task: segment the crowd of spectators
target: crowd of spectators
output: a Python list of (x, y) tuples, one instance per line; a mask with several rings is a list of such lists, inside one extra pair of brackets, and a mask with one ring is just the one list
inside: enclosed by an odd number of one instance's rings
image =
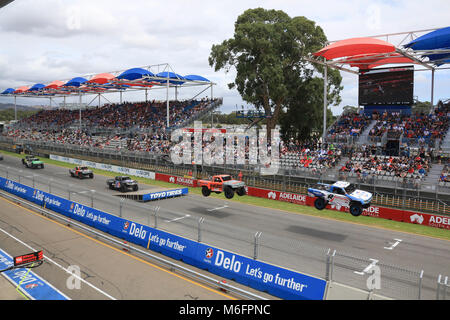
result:
[(448, 166), (449, 165), (445, 165), (440, 175), (439, 181), (444, 182), (450, 182), (450, 170)]
[(338, 121), (331, 127), (328, 133), (330, 138), (333, 139), (337, 137), (344, 136), (352, 136), (356, 137), (359, 136), (371, 120), (370, 117), (364, 114), (352, 113), (347, 113), (349, 114), (342, 115)]
[(377, 137), (382, 137), (387, 131), (391, 138), (399, 138), (403, 135), (410, 144), (417, 144), (422, 146), (438, 139), (442, 140), (445, 136), (450, 124), (450, 109), (448, 105), (444, 105), (443, 107), (438, 108), (430, 114), (419, 113), (410, 115), (404, 115), (395, 112), (391, 113), (386, 112), (380, 115), (375, 113), (371, 118), (377, 121), (369, 133), (369, 137), (373, 139)]
[[(83, 124), (92, 128), (112, 128), (127, 129), (131, 128), (144, 129), (154, 129), (165, 130), (167, 122), (167, 103), (153, 100), (145, 102), (126, 102), (114, 104), (106, 104), (100, 107), (93, 107), (82, 110), (81, 115)], [(30, 128), (56, 128), (60, 129), (72, 125), (78, 125), (80, 115), (79, 110), (58, 109), (54, 110), (42, 110), (31, 116), (19, 121), (19, 126)], [(202, 99), (203, 100), (169, 101), (169, 123), (171, 127), (177, 126), (183, 123), (186, 119), (203, 110), (210, 104), (210, 100)]]
[(401, 178), (413, 178), (417, 180), (422, 180), (428, 173), (431, 167), (431, 158), (429, 153), (422, 148), (417, 155), (408, 155), (403, 153), (399, 156), (387, 156), (372, 154), (370, 150), (360, 151), (353, 153), (349, 159), (340, 169), (340, 173), (355, 173), (357, 177), (363, 179), (370, 175), (373, 176), (385, 176)]

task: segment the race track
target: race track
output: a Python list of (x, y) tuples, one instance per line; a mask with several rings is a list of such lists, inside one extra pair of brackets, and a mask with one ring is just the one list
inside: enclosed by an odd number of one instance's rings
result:
[[(298, 206), (298, 214), (294, 213), (242, 204), (225, 199), (207, 198), (196, 195), (189, 195), (179, 198), (160, 200), (156, 202), (142, 203), (127, 200), (121, 204), (119, 193), (108, 189), (105, 181), (111, 177), (98, 175), (92, 180), (71, 178), (67, 168), (46, 164), (44, 169), (33, 170), (24, 168), (17, 157), (4, 156), (4, 160), (0, 162), (0, 175), (18, 181), (20, 176), (20, 182), (32, 186), (33, 180), (36, 188), (68, 198), (70, 192), (70, 199), (90, 206), (92, 202), (95, 208), (112, 214), (121, 215), (127, 219), (154, 227), (156, 222), (158, 228), (192, 239), (197, 240), (200, 217), (205, 219), (201, 225), (201, 241), (231, 251), (251, 257), (255, 254), (254, 249), (254, 234), (261, 232), (257, 255), (257, 259), (323, 278), (325, 274), (326, 253), (336, 251), (333, 277), (335, 281), (365, 290), (367, 277), (362, 271), (375, 259), (382, 268), (382, 287), (379, 294), (394, 298), (415, 299), (417, 294), (418, 273), (424, 269), (422, 297), (431, 299), (435, 298), (436, 279), (439, 274), (449, 275), (450, 255), (449, 241), (360, 225), (356, 216), (354, 224), (300, 214), (303, 206)], [(154, 211), (155, 205), (160, 207), (155, 221)], [(145, 190), (146, 186), (141, 183), (140, 190)], [(48, 242), (59, 241), (49, 237)]]

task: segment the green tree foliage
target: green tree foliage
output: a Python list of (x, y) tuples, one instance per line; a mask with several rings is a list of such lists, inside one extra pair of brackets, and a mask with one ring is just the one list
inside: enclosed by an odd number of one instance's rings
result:
[[(14, 109), (6, 109), (0, 111), (0, 121), (4, 121), (8, 122), (9, 121), (14, 120), (15, 116)], [(20, 120), (29, 117), (34, 114), (38, 112), (39, 110), (33, 111), (35, 110), (26, 111), (18, 110), (17, 113), (17, 119)]]
[[(312, 21), (304, 17), (296, 17), (292, 18), (282, 11), (258, 8), (247, 10), (236, 19), (234, 37), (212, 47), (208, 63), (217, 71), (223, 69), (228, 73), (232, 67), (236, 69), (236, 77), (233, 83), (228, 84), (230, 89), (236, 88), (240, 94), (243, 100), (266, 112), (271, 118), (266, 121), (268, 135), (275, 126), (284, 112), (288, 115), (281, 124), (286, 132), (298, 131), (301, 136), (308, 135), (314, 130), (319, 130), (322, 125), (320, 114), (323, 107), (323, 82), (322, 77), (323, 67), (319, 64), (312, 64), (304, 58), (324, 47), (327, 40), (323, 30)], [(338, 71), (333, 69), (328, 69), (329, 86), (328, 91), (328, 101), (332, 104), (340, 104), (341, 77)]]

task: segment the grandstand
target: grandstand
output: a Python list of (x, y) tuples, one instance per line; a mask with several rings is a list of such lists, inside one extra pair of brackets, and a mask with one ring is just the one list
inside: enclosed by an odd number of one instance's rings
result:
[[(181, 166), (159, 166), (161, 157), (167, 158), (174, 143), (170, 141), (170, 132), (177, 128), (189, 127), (196, 120), (208, 115), (222, 104), (222, 99), (212, 97), (212, 82), (200, 76), (181, 76), (166, 69), (154, 73), (148, 68), (132, 68), (126, 71), (75, 78), (50, 84), (5, 90), (3, 96), (26, 97), (40, 96), (53, 98), (87, 94), (102, 96), (110, 92), (121, 93), (120, 103), (109, 103), (95, 107), (87, 105), (83, 111), (61, 107), (53, 110), (43, 110), (10, 126), (2, 133), (1, 142), (5, 145), (17, 143), (30, 144), (34, 150), (64, 154), (75, 153), (93, 160), (97, 157), (114, 161), (132, 161), (138, 167), (185, 175), (192, 171), (202, 175), (235, 170), (241, 170), (256, 183), (258, 178), (262, 187), (267, 179), (257, 175), (260, 170), (259, 165), (250, 165), (248, 159), (244, 165), (228, 164), (224, 166)], [(302, 184), (301, 189), (288, 189), (293, 192), (304, 192), (304, 185), (318, 180), (327, 181), (341, 179), (367, 185), (375, 190), (375, 186), (382, 186), (385, 191), (391, 188), (449, 194), (450, 188), (448, 163), (450, 156), (450, 100), (439, 101), (428, 113), (412, 113), (410, 105), (403, 105), (410, 97), (402, 96), (401, 101), (396, 101), (396, 94), (389, 95), (390, 100), (379, 105), (371, 105), (370, 100), (375, 96), (372, 92), (362, 111), (341, 114), (333, 124), (327, 128), (321, 140), (312, 140), (308, 142), (283, 141), (280, 147), (280, 172), (273, 178), (271, 188), (288, 190), (285, 181)], [(403, 51), (386, 42), (370, 38), (360, 38), (331, 44), (318, 52), (311, 61), (348, 71), (344, 65), (364, 70), (388, 64), (408, 64), (407, 72), (411, 64), (423, 66), (434, 73), (437, 68), (429, 51), (415, 51), (411, 48), (417, 39), (406, 45)], [(202, 85), (211, 88), (210, 98), (184, 100), (148, 101), (147, 96), (148, 90), (155, 87), (162, 89), (190, 86)], [(122, 92), (145, 89), (146, 101), (134, 102), (122, 101)], [(237, 112), (237, 116), (247, 118), (249, 122), (247, 129), (269, 116), (261, 113)], [(333, 55), (333, 48), (347, 49), (350, 42), (351, 56)], [(375, 46), (379, 51), (372, 58), (369, 54)], [(431, 57), (427, 63), (422, 56)], [(208, 149), (208, 143), (203, 142), (203, 147)], [(250, 148), (247, 140), (245, 150)]]

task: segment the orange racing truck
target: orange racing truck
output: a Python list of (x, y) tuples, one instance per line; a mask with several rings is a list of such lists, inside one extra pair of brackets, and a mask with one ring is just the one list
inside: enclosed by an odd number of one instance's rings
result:
[(210, 196), (211, 192), (215, 192), (217, 194), (224, 192), (227, 199), (233, 198), (235, 192), (240, 196), (246, 195), (245, 184), (243, 181), (233, 180), (230, 175), (214, 175), (211, 180), (200, 180), (196, 183), (202, 188), (202, 193), (204, 197)]

